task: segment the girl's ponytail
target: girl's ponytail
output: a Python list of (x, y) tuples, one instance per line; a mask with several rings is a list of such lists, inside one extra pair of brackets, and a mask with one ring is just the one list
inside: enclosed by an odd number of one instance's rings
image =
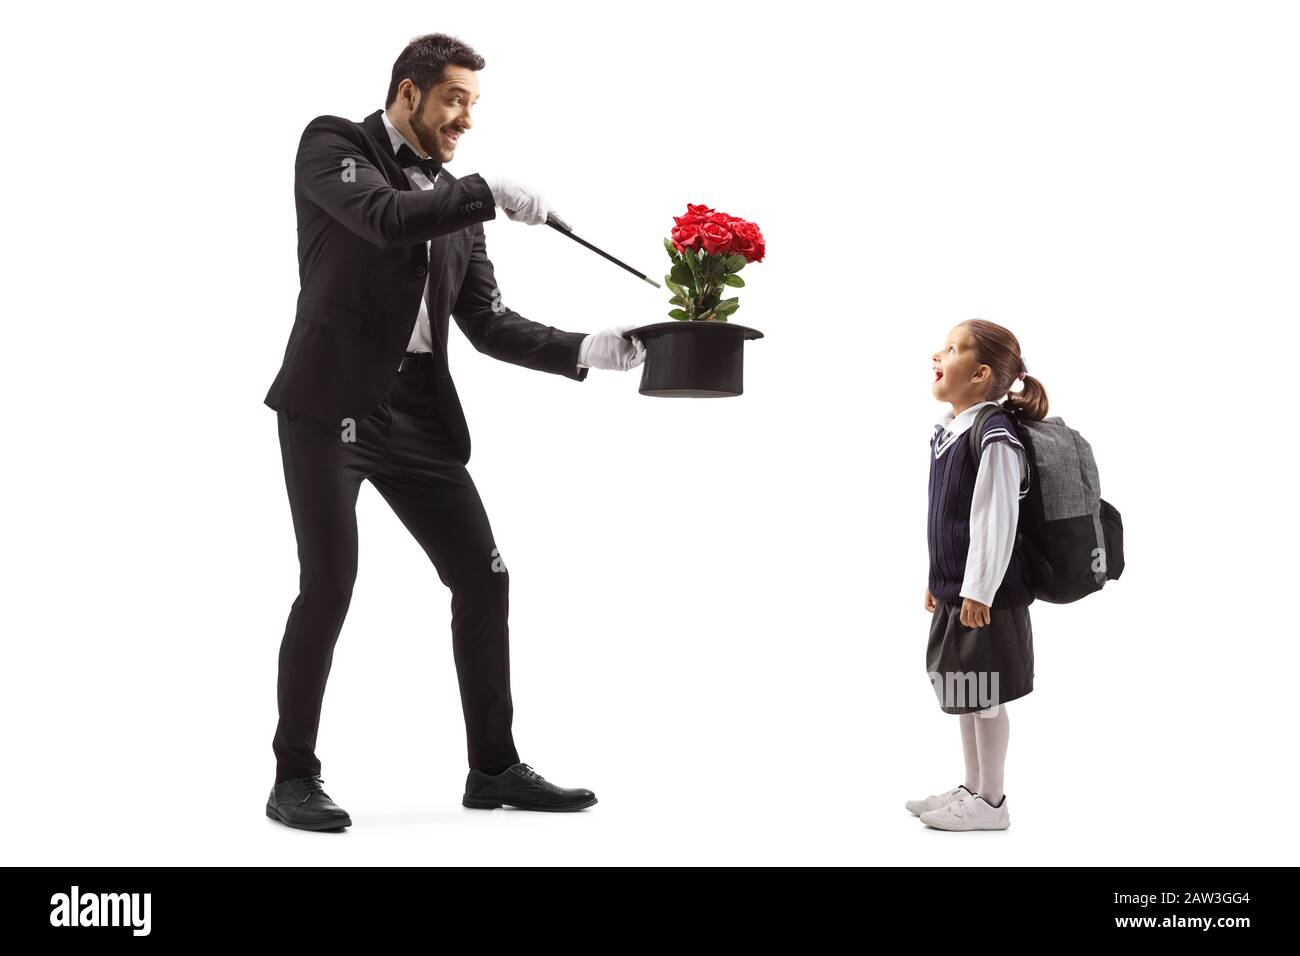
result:
[(1019, 391), (1008, 393), (1006, 400), (1002, 403), (1004, 406), (1018, 411), (1021, 416), (1031, 420), (1041, 420), (1046, 417), (1049, 405), (1046, 391), (1041, 382), (1026, 372), (1021, 372), (1022, 387)]

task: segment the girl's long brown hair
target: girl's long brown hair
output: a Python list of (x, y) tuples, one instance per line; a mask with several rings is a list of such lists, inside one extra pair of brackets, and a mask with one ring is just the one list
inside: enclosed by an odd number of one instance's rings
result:
[(974, 341), (977, 361), (990, 367), (992, 374), (992, 383), (985, 400), (998, 400), (1004, 396), (1001, 406), (1017, 412), (1030, 420), (1043, 420), (1047, 415), (1049, 406), (1047, 393), (1039, 380), (1025, 372), (1024, 376), (1021, 390), (1011, 392), (1011, 386), (1024, 369), (1019, 343), (1014, 334), (1003, 326), (981, 319), (971, 319), (960, 324), (970, 332)]

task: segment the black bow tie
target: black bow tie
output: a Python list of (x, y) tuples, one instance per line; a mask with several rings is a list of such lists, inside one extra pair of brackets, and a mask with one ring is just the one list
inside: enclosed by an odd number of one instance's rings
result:
[(420, 168), (428, 178), (432, 181), (442, 169), (442, 164), (438, 159), (431, 157), (427, 159), (421, 159), (406, 143), (402, 143), (399, 147), (396, 154), (396, 160), (402, 168), (415, 167)]

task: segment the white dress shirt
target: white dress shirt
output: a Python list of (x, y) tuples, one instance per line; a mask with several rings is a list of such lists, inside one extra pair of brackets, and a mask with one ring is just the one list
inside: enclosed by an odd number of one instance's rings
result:
[[(1020, 501), (1028, 492), (1028, 467), (1023, 449), (1009, 443), (997, 441), (983, 447), (973, 492), (970, 519), (970, 541), (960, 595), (990, 606), (1004, 577), (1013, 553)], [(983, 406), (1000, 403), (987, 401), (976, 404), (955, 416), (950, 407), (938, 424), (945, 427), (945, 435), (940, 438), (940, 443), (967, 431)]]
[[(433, 334), (427, 305), (428, 285), (433, 277), (435, 264), (430, 261), (426, 281), (426, 285), (421, 297), (419, 314), (411, 335), (406, 351), (411, 352), (433, 352)], [(424, 152), (404, 137), (391, 122), (385, 110), (380, 113), (395, 154), (404, 141), (419, 156)], [(412, 166), (405, 169), (409, 179), (422, 190), (433, 189), (436, 180), (430, 180), (418, 166)], [(429, 245), (426, 241), (426, 253)]]

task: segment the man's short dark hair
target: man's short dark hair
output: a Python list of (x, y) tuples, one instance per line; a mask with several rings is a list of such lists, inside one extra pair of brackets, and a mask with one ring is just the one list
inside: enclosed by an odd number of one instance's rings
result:
[(445, 34), (435, 33), (413, 38), (394, 63), (390, 85), (385, 103), (386, 108), (393, 104), (397, 96), (398, 87), (403, 79), (409, 78), (422, 95), (444, 78), (445, 67), (450, 64), (477, 71), (484, 69), (485, 61), (472, 48), (455, 38)]

